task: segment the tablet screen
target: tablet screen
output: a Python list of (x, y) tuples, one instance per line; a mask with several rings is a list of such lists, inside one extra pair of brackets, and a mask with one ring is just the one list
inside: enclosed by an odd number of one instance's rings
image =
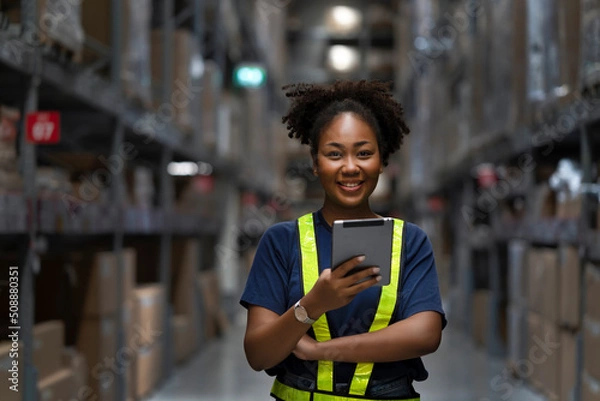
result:
[(332, 257), (332, 271), (342, 263), (353, 257), (361, 255), (365, 255), (365, 260), (355, 268), (359, 270), (368, 267), (376, 266), (380, 268), (381, 280), (376, 284), (381, 286), (390, 284), (391, 257), (392, 253), (393, 231), (393, 218), (376, 218), (373, 219), (336, 220), (333, 224)]

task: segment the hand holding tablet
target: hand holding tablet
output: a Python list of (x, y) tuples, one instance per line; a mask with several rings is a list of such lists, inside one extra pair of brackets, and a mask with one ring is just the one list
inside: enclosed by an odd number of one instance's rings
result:
[(391, 260), (393, 235), (393, 218), (374, 218), (372, 219), (340, 220), (334, 221), (333, 226), (332, 259), (332, 271), (342, 263), (353, 257), (361, 255), (365, 255), (365, 260), (354, 269), (356, 271), (375, 266), (380, 268), (381, 280), (375, 285), (380, 286), (384, 286), (390, 283)]

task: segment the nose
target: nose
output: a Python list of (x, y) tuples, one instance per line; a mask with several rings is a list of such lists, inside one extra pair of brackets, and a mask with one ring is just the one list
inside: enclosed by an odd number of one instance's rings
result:
[(348, 175), (353, 175), (358, 174), (360, 169), (358, 164), (356, 160), (352, 157), (347, 157), (343, 166), (342, 167), (342, 173)]

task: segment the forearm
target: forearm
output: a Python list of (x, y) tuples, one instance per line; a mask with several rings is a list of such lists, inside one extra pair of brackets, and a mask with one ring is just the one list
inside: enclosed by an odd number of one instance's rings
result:
[[(441, 340), (441, 319), (436, 323), (434, 318), (426, 320), (409, 318), (391, 325), (381, 330), (373, 332), (350, 336), (341, 337), (325, 342), (319, 343), (316, 347), (316, 359), (323, 360), (332, 360), (338, 362), (391, 362), (416, 358), (434, 352), (438, 347)], [(436, 312), (425, 312), (437, 314)]]
[(288, 309), (284, 314), (280, 316), (263, 308), (257, 309), (255, 307), (248, 312), (254, 315), (255, 320), (261, 319), (260, 323), (247, 328), (244, 343), (247, 360), (252, 368), (258, 371), (270, 368), (281, 362), (291, 354), (300, 339), (312, 327), (308, 324), (302, 323), (295, 318), (293, 308)]

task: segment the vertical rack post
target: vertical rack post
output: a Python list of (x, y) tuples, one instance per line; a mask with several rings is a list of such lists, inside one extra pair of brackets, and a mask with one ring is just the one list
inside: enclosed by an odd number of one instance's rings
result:
[(163, 52), (162, 57), (162, 83), (163, 85), (162, 100), (168, 103), (170, 99), (172, 91), (173, 71), (173, 43), (174, 21), (174, 0), (163, 0), (162, 31), (162, 48)]
[[(123, 184), (124, 169), (126, 168), (125, 161), (122, 161), (122, 168), (114, 174), (111, 194), (115, 220), (114, 222), (113, 251), (116, 256), (117, 268), (117, 303), (119, 307), (117, 326), (117, 349), (122, 351), (126, 346), (124, 324), (126, 311), (124, 307), (125, 301), (123, 292), (124, 272), (124, 261), (122, 252), (124, 239), (123, 210), (123, 201), (124, 197)], [(121, 76), (122, 62), (123, 12), (124, 6), (120, 0), (111, 0), (111, 83), (119, 101), (123, 96)], [(111, 157), (119, 157), (120, 149), (123, 143), (125, 127), (121, 117), (117, 115), (114, 135), (112, 141)], [(127, 395), (126, 376), (128, 365), (119, 366), (120, 373), (116, 375), (116, 401), (126, 401)]]
[[(204, 62), (204, 47), (205, 25), (205, 0), (193, 0), (193, 33), (197, 43), (197, 50), (203, 64)], [(203, 111), (202, 93), (194, 95), (192, 100), (194, 129), (193, 148), (196, 151), (200, 151), (202, 147), (204, 135), (205, 135), (203, 128)], [(203, 77), (198, 78), (203, 80)]]
[[(222, 0), (214, 0), (213, 7), (214, 7), (213, 38), (212, 44), (213, 48), (214, 60), (222, 77), (221, 84), (223, 83), (226, 65), (226, 45), (224, 42), (224, 30), (222, 18)], [(214, 106), (215, 120), (215, 133), (218, 144), (220, 140), (219, 138), (221, 127), (221, 122), (220, 124), (219, 114), (221, 99), (221, 92), (222, 86), (221, 86), (215, 92)]]
[[(38, 107), (38, 91), (40, 80), (42, 58), (38, 47), (34, 47), (33, 74), (27, 81), (24, 103), (20, 138), (19, 143), (21, 151), (20, 164), (24, 185), (24, 192), (29, 214), (28, 223), (28, 239), (21, 253), (20, 300), (19, 338), (23, 345), (21, 357), (23, 370), (21, 370), (23, 397), (23, 401), (37, 401), (37, 371), (33, 363), (33, 329), (35, 321), (35, 296), (34, 289), (35, 271), (39, 261), (35, 246), (38, 228), (36, 179), (36, 146), (26, 141), (26, 115), (30, 112), (36, 111)], [(34, 38), (36, 33), (37, 2), (33, 0), (21, 0), (22, 20), (22, 35), (27, 40)]]
[[(204, 55), (205, 51), (204, 46), (204, 40), (206, 27), (205, 18), (205, 0), (194, 0), (193, 7), (193, 31), (197, 42), (199, 54), (203, 63), (205, 59)], [(193, 144), (195, 151), (200, 151), (202, 147), (204, 137), (203, 122), (204, 115), (203, 104), (201, 100), (202, 92), (194, 98), (194, 116), (195, 132)], [(194, 276), (194, 305), (201, 311), (201, 298), (196, 280), (196, 274)], [(198, 344), (202, 344), (203, 339), (203, 316), (199, 316), (197, 320), (197, 338)], [(202, 234), (195, 233), (200, 244), (197, 257), (200, 265), (202, 259)], [(197, 274), (201, 266), (195, 266), (195, 273)], [(207, 88), (202, 89), (207, 91)]]
[[(114, 173), (113, 182), (111, 193), (114, 215), (113, 251), (116, 256), (117, 266), (117, 305), (119, 305), (117, 328), (117, 350), (123, 350), (130, 345), (125, 342), (125, 330), (124, 325), (126, 308), (124, 307), (126, 300), (123, 293), (124, 271), (123, 243), (124, 241), (124, 209), (124, 178), (125, 161), (122, 161), (122, 167), (118, 172)], [(123, 366), (119, 366), (119, 374), (116, 375), (116, 392), (118, 401), (125, 401), (127, 397), (126, 373), (129, 366), (130, 361), (126, 361)], [(112, 157), (119, 157), (121, 147), (124, 141), (125, 126), (119, 117), (116, 123), (116, 129), (112, 145)], [(126, 318), (130, 319), (133, 317), (129, 316)]]
[(170, 302), (171, 290), (171, 261), (172, 229), (169, 216), (172, 212), (173, 196), (173, 183), (167, 169), (169, 163), (172, 159), (172, 150), (168, 148), (163, 148), (161, 156), (159, 176), (160, 186), (160, 205), (164, 218), (164, 222), (160, 238), (160, 245), (159, 276), (161, 285), (164, 287), (165, 299), (165, 303), (163, 319), (164, 334), (163, 341), (163, 354), (164, 378), (169, 377), (173, 370), (173, 347), (171, 327), (172, 310)]
[[(579, 306), (580, 304), (579, 317), (581, 329), (577, 337), (576, 375), (575, 396), (575, 400), (581, 400), (582, 390), (583, 358), (584, 351), (583, 334), (584, 320), (586, 305), (585, 265), (585, 259), (580, 259), (579, 279), (580, 293)], [(580, 153), (583, 175), (582, 182), (587, 184), (592, 182), (592, 157), (591, 140), (585, 122), (582, 122), (580, 126)], [(589, 218), (589, 212), (591, 207), (589, 195), (584, 192), (582, 201), (581, 228), (584, 233), (584, 243), (587, 243), (591, 229)], [(587, 253), (580, 250), (580, 255), (587, 257)], [(581, 245), (585, 251), (586, 245)]]

